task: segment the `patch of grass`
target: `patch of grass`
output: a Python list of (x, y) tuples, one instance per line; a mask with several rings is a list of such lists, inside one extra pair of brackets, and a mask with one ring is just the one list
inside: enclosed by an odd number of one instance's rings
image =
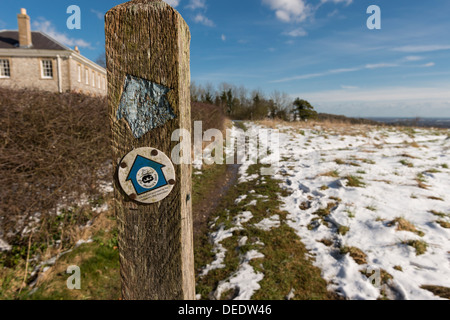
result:
[(356, 167), (360, 167), (360, 165), (358, 163), (354, 162), (349, 162), (348, 165)]
[(429, 212), (436, 216), (443, 218), (448, 217), (450, 217), (450, 214), (446, 214), (435, 210), (432, 210)]
[[(112, 248), (109, 246), (100, 246), (97, 244), (89, 244), (81, 246), (65, 256), (64, 255), (48, 276), (48, 280), (41, 284), (38, 290), (31, 295), (28, 299), (36, 300), (119, 300), (121, 293), (119, 255), (117, 248)], [(76, 265), (80, 267), (81, 275), (81, 290), (68, 290), (66, 282), (69, 276), (65, 271), (69, 265)]]
[(322, 176), (326, 176), (335, 178), (339, 178), (339, 176), (340, 176), (338, 171), (336, 170), (332, 170), (334, 171), (329, 171), (322, 174), (320, 175)]
[(347, 213), (349, 218), (355, 218), (356, 216), (356, 215), (353, 211), (349, 210), (344, 211)]
[(414, 138), (415, 134), (417, 134), (416, 130), (414, 128), (408, 127), (404, 127), (398, 130), (402, 131), (411, 138)]
[(20, 288), (21, 288), (25, 272), (25, 261), (21, 260), (13, 267), (8, 268), (3, 265), (4, 258), (4, 253), (0, 253), (0, 300), (17, 300), (19, 295)]
[(399, 231), (405, 231), (414, 233), (422, 237), (425, 235), (422, 231), (417, 230), (417, 228), (410, 222), (404, 218), (396, 218), (396, 219), (392, 221), (389, 225), (391, 226), (395, 225), (397, 226), (396, 230)]
[[(36, 289), (32, 291), (30, 288), (25, 288), (22, 292), (20, 296), (15, 296), (14, 299), (39, 300), (118, 300), (121, 294), (120, 271), (118, 245), (118, 232), (116, 218), (110, 213), (105, 213), (90, 227), (97, 231), (92, 236), (93, 242), (76, 247), (66, 254), (62, 255), (50, 269), (45, 274), (41, 274)], [(71, 276), (65, 272), (68, 267), (73, 265), (80, 267), (81, 275), (81, 290), (69, 290), (67, 287), (67, 279)]]
[(192, 180), (193, 188), (192, 195), (193, 207), (200, 203), (204, 200), (205, 196), (209, 194), (209, 190), (216, 185), (220, 177), (224, 176), (227, 169), (226, 165), (213, 165), (209, 166), (203, 166), (202, 170), (201, 175), (193, 175)]
[(369, 159), (363, 159), (362, 161), (367, 164), (374, 165), (377, 163), (373, 160)]
[(426, 190), (430, 187), (432, 186), (425, 184), (426, 180), (426, 179), (423, 173), (418, 173), (416, 176), (415, 180), (417, 183), (419, 188), (426, 189)]
[(432, 173), (438, 173), (442, 172), (434, 168), (432, 168), (428, 170), (425, 172)]
[(381, 182), (385, 183), (389, 185), (393, 183), (392, 182), (388, 180), (382, 179), (375, 179), (377, 180), (372, 180), (376, 182)]
[(419, 240), (410, 240), (406, 241), (403, 241), (402, 243), (409, 246), (413, 247), (416, 251), (416, 254), (417, 256), (425, 254), (427, 250), (428, 246), (428, 245), (425, 241)]
[(428, 190), (431, 186), (424, 183), (420, 181), (418, 181), (418, 187), (422, 189)]
[(444, 199), (440, 197), (432, 196), (428, 196), (427, 198), (431, 200), (440, 201), (444, 201)]
[[(53, 270), (65, 261), (69, 255), (67, 254), (63, 255), (50, 270), (43, 274), (42, 269), (38, 269), (38, 273), (31, 274), (39, 262), (44, 261), (57, 257), (64, 252), (68, 252), (69, 249), (77, 252), (87, 245), (75, 248), (75, 242), (82, 239), (92, 239), (96, 241), (91, 245), (95, 247), (104, 247), (111, 251), (117, 250), (117, 241), (118, 232), (116, 226), (116, 219), (114, 214), (109, 210), (92, 218), (88, 227), (84, 226), (69, 225), (59, 233), (54, 233), (57, 238), (64, 239), (64, 243), (59, 242), (55, 245), (50, 245), (43, 248), (35, 244), (30, 246), (34, 251), (30, 250), (30, 262), (25, 280), (26, 286), (23, 287), (22, 294), (19, 296), (19, 289), (22, 285), (25, 274), (25, 260), (20, 252), (24, 250), (27, 257), (27, 249), (19, 249), (22, 247), (16, 246), (12, 248), (17, 253), (0, 253), (0, 288), (5, 286), (5, 290), (0, 289), (0, 299), (35, 299), (27, 295), (32, 291), (27, 286), (39, 277), (38, 287), (43, 299), (59, 299), (57, 293), (55, 297), (47, 290), (45, 286), (52, 287), (58, 280), (53, 274)], [(103, 299), (106, 293), (99, 290), (92, 293), (88, 298), (75, 295), (68, 296), (67, 299)], [(57, 225), (62, 224), (63, 221), (74, 216), (73, 213), (80, 213), (80, 211), (63, 210), (62, 214), (53, 222)], [(81, 255), (71, 260), (70, 265), (79, 265), (87, 259), (88, 255)], [(87, 282), (84, 282), (88, 287), (92, 278), (90, 274), (90, 269), (86, 271)], [(15, 256), (17, 260), (13, 265), (10, 259)], [(119, 274), (118, 267), (114, 270), (110, 270), (111, 274), (115, 272)], [(99, 200), (95, 203), (101, 204), (106, 200)], [(48, 226), (49, 218), (43, 226)], [(111, 285), (105, 282), (105, 286)], [(68, 287), (61, 287), (61, 290)]]
[(331, 203), (328, 203), (327, 207), (318, 209), (317, 211), (313, 213), (313, 214), (317, 215), (321, 217), (325, 217), (331, 214), (332, 209), (336, 207), (338, 205), (334, 202), (329, 202)]
[(403, 268), (400, 266), (395, 266), (392, 268), (398, 271), (403, 272)]
[(443, 228), (450, 229), (450, 223), (445, 221), (440, 220), (435, 222), (437, 223)]
[(375, 206), (367, 206), (366, 209), (370, 211), (375, 212), (378, 210)]
[(243, 130), (243, 131), (247, 131), (248, 129), (245, 125), (243, 121), (235, 121), (234, 124), (237, 128)]
[(332, 240), (328, 239), (323, 239), (319, 241), (318, 242), (323, 244), (328, 247), (331, 247), (332, 246), (334, 242)]
[(367, 256), (363, 251), (358, 248), (354, 247), (350, 247), (344, 246), (345, 247), (341, 247), (340, 252), (343, 255), (349, 254), (354, 260), (357, 264), (362, 265), (367, 264)]
[(424, 174), (422, 173), (418, 173), (416, 176), (416, 181), (425, 182), (426, 182), (426, 179)]
[(325, 191), (329, 189), (330, 188), (326, 185), (324, 185), (320, 187), (321, 192), (322, 191)]
[[(205, 276), (201, 277), (197, 274), (197, 293), (201, 295), (203, 299), (208, 299), (218, 286), (219, 282), (228, 278), (238, 269), (241, 258), (243, 254), (253, 248), (264, 255), (264, 259), (257, 259), (250, 262), (255, 271), (264, 274), (263, 280), (259, 284), (262, 288), (256, 292), (252, 298), (256, 300), (284, 300), (291, 290), (295, 289), (295, 299), (309, 300), (316, 299), (322, 300), (336, 298), (333, 294), (328, 292), (326, 281), (322, 279), (320, 269), (313, 266), (307, 250), (296, 233), (286, 222), (287, 213), (279, 210), (281, 202), (278, 196), (282, 191), (281, 182), (265, 176), (265, 182), (262, 186), (257, 179), (238, 184), (231, 188), (223, 198), (212, 219), (217, 219), (216, 226), (223, 224), (228, 229), (233, 227), (233, 219), (242, 212), (241, 206), (235, 204), (235, 199), (243, 194), (249, 194), (249, 190), (255, 190), (255, 194), (267, 196), (265, 201), (259, 201), (251, 210), (253, 217), (242, 229), (234, 231), (232, 236), (221, 242), (222, 246), (227, 250), (224, 262), (225, 267), (211, 271)], [(196, 244), (196, 253), (195, 260), (196, 270), (199, 271), (214, 260), (215, 254), (211, 252), (212, 246), (206, 234), (201, 243)], [(279, 215), (281, 223), (279, 227), (266, 231), (256, 228), (253, 222), (269, 218), (274, 215)], [(261, 165), (250, 166), (248, 173), (260, 173)], [(239, 239), (245, 236), (249, 239), (245, 246), (239, 246)], [(222, 299), (232, 298), (235, 293), (231, 293), (227, 295), (222, 294)], [(265, 244), (255, 246), (256, 242)], [(306, 202), (304, 208), (308, 207)]]
[(404, 153), (399, 156), (412, 159), (416, 159), (416, 157), (411, 155), (407, 153)]
[(446, 287), (438, 286), (425, 285), (420, 287), (423, 289), (431, 292), (435, 295), (445, 299), (449, 299), (450, 301), (450, 288)]
[(312, 261), (306, 256), (307, 250), (293, 230), (284, 223), (280, 227), (267, 234), (267, 237), (263, 236), (262, 241), (267, 244), (262, 251), (265, 257), (262, 261), (262, 266), (254, 265), (255, 270), (264, 273), (264, 279), (260, 282), (261, 290), (256, 292), (252, 299), (257, 300), (282, 300), (294, 287), (296, 300), (328, 300), (334, 298), (332, 294), (328, 292), (326, 283), (321, 277), (321, 271), (312, 265)]
[(361, 177), (353, 176), (354, 175), (350, 175), (344, 178), (347, 180), (347, 186), (350, 187), (358, 187), (362, 188), (366, 187), (366, 185), (363, 181)]
[(441, 167), (444, 169), (449, 169), (449, 168), (448, 164), (444, 163), (445, 164), (441, 164)]
[(407, 160), (403, 159), (399, 161), (401, 164), (410, 168), (415, 167), (413, 166), (415, 165)]
[(343, 236), (345, 236), (350, 230), (351, 229), (347, 226), (339, 226), (338, 231), (339, 234)]

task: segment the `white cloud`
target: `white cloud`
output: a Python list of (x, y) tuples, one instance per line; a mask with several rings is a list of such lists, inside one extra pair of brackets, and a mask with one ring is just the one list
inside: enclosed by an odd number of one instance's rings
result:
[(179, 4), (180, 0), (164, 0), (164, 1), (173, 7), (177, 7)]
[(283, 33), (286, 35), (293, 37), (301, 37), (306, 36), (309, 34), (302, 28), (298, 28), (289, 32)]
[(418, 56), (407, 56), (402, 60), (410, 62), (413, 61), (419, 61), (424, 59), (424, 57)]
[(193, 10), (198, 9), (202, 9), (206, 8), (206, 0), (190, 0), (189, 4), (185, 7)]
[(49, 21), (42, 17), (35, 19), (32, 24), (34, 29), (42, 32), (53, 38), (57, 41), (65, 45), (70, 47), (77, 46), (81, 48), (92, 48), (91, 44), (82, 39), (72, 38), (63, 33), (57, 31), (54, 25)]
[(375, 69), (386, 68), (399, 67), (399, 64), (389, 63), (378, 63), (376, 64), (367, 64), (364, 66), (355, 67), (351, 68), (345, 68), (333, 69), (322, 72), (317, 73), (307, 74), (297, 76), (271, 81), (271, 83), (279, 83), (292, 81), (297, 80), (303, 80), (320, 77), (339, 74), (343, 73), (347, 73), (359, 71), (364, 70), (371, 70)]
[(303, 80), (320, 77), (324, 76), (337, 74), (344, 73), (353, 72), (358, 71), (363, 69), (359, 67), (357, 68), (348, 68), (334, 69), (323, 72), (318, 73), (306, 74), (277, 80), (273, 81), (270, 82), (273, 83), (278, 83), (287, 82), (295, 80)]
[(364, 67), (367, 69), (377, 69), (381, 68), (396, 67), (398, 66), (398, 64), (386, 63), (380, 63), (376, 64), (368, 64)]
[(350, 90), (354, 90), (360, 88), (356, 86), (342, 85), (341, 86), (342, 89)]
[(221, 36), (221, 40), (225, 42), (226, 41), (226, 37), (223, 33)]
[(421, 66), (424, 67), (431, 67), (435, 66), (435, 63), (434, 62), (431, 62), (427, 63)]
[(202, 24), (209, 27), (214, 27), (215, 23), (210, 19), (205, 16), (206, 10), (207, 12), (206, 0), (189, 0), (189, 2), (187, 6), (186, 4), (186, 8), (197, 12), (194, 18), (194, 22)]
[(339, 11), (340, 10), (336, 9), (326, 15), (329, 17), (332, 17), (337, 15), (338, 13), (339, 15)]
[(262, 0), (264, 4), (268, 6), (275, 11), (276, 17), (280, 20), (284, 22), (301, 22), (305, 20), (312, 15), (313, 11), (312, 6), (306, 3), (306, 0)]
[(371, 89), (343, 90), (332, 90), (297, 94), (292, 96), (302, 96), (313, 101), (320, 102), (336, 102), (359, 101), (369, 102), (392, 101), (428, 100), (443, 100), (447, 101), (450, 97), (450, 90), (446, 86), (442, 87), (424, 87), (420, 88), (410, 87), (392, 87)]
[(344, 3), (347, 6), (353, 3), (353, 0), (321, 0), (321, 4), (322, 3), (332, 2), (336, 4), (340, 3)]
[[(331, 2), (335, 4), (343, 3), (347, 6), (354, 2), (351, 0), (321, 0), (320, 4), (316, 5), (310, 4), (309, 5), (308, 0), (262, 0), (262, 3), (268, 6), (275, 11), (275, 14), (278, 19), (284, 22), (302, 22), (313, 15), (316, 10), (323, 4), (326, 3)], [(338, 13), (335, 9), (329, 16), (332, 16)]]
[(411, 53), (424, 52), (429, 52), (445, 50), (450, 50), (450, 45), (431, 45), (413, 46), (409, 45), (411, 46), (406, 46), (398, 47), (391, 49), (394, 51)]
[(96, 10), (95, 9), (91, 9), (92, 10), (90, 11), (96, 15), (98, 19), (103, 20), (104, 20), (104, 13)]
[(206, 26), (210, 27), (214, 27), (215, 25), (213, 21), (207, 18), (207, 17), (200, 13), (199, 13), (195, 16), (194, 20), (196, 23), (200, 23)]

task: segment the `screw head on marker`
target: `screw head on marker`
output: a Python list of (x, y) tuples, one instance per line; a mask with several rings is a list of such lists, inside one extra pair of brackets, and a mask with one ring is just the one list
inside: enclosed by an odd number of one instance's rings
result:
[(132, 151), (123, 158), (119, 165), (118, 175), (119, 183), (122, 189), (128, 196), (132, 200), (144, 204), (151, 204), (159, 202), (165, 199), (173, 190), (176, 179), (174, 166), (169, 157), (159, 150), (152, 148), (139, 148)]

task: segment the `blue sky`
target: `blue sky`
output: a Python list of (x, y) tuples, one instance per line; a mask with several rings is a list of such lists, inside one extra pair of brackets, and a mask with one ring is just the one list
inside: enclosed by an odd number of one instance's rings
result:
[[(192, 33), (191, 54), (191, 66), (192, 80), (199, 84), (211, 83), (217, 85), (222, 82), (243, 85), (249, 89), (260, 89), (268, 95), (274, 90), (284, 91), (293, 96), (309, 100), (319, 111), (354, 116), (450, 117), (450, 1), (436, 0), (424, 1), (410, 0), (202, 0), (166, 0), (180, 12), (187, 22)], [(85, 56), (94, 60), (104, 51), (104, 37), (103, 14), (109, 9), (124, 1), (116, 0), (43, 1), (15, 0), (14, 5), (4, 6), (0, 15), (0, 29), (17, 29), (16, 15), (22, 7), (26, 8), (32, 20), (32, 29), (44, 31), (70, 47), (78, 45)], [(66, 26), (68, 15), (65, 10), (74, 3), (82, 9), (82, 30), (69, 30)], [(378, 5), (381, 9), (381, 30), (368, 30), (366, 23), (370, 15), (365, 12), (370, 5)]]

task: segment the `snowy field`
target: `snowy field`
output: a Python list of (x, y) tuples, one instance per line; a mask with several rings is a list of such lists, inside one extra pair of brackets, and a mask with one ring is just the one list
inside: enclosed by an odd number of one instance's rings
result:
[[(211, 270), (222, 267), (226, 251), (220, 243), (248, 223), (266, 230), (278, 228), (280, 223), (286, 223), (293, 228), (314, 259), (314, 263), (322, 272), (322, 276), (329, 284), (329, 289), (348, 299), (441, 299), (421, 286), (433, 286), (450, 287), (450, 169), (450, 146), (449, 131), (428, 129), (401, 129), (385, 127), (336, 127), (332, 126), (303, 128), (278, 125), (273, 128), (280, 130), (279, 168), (273, 178), (279, 181), (288, 196), (280, 196), (283, 205), (280, 209), (288, 212), (287, 219), (281, 222), (277, 215), (259, 222), (252, 220), (251, 206), (247, 205), (241, 215), (234, 219), (234, 227), (212, 226), (211, 238), (215, 246), (216, 260), (204, 269), (203, 276)], [(249, 299), (259, 288), (258, 283), (264, 276), (263, 272), (256, 272), (249, 263), (253, 259), (265, 259), (256, 249), (241, 257), (241, 265), (231, 277), (222, 281), (214, 294), (220, 298), (220, 293), (232, 287), (239, 287), (240, 295), (235, 299)], [(255, 179), (265, 180), (260, 176), (247, 174), (248, 164), (243, 164), (240, 169), (239, 183)], [(263, 126), (253, 123), (245, 123), (251, 135), (258, 135)], [(249, 195), (241, 195), (235, 203), (242, 201)], [(267, 157), (275, 159), (277, 149)], [(234, 135), (244, 134), (235, 128)], [(249, 139), (253, 144), (257, 139)], [(239, 239), (245, 243), (248, 239)]]

